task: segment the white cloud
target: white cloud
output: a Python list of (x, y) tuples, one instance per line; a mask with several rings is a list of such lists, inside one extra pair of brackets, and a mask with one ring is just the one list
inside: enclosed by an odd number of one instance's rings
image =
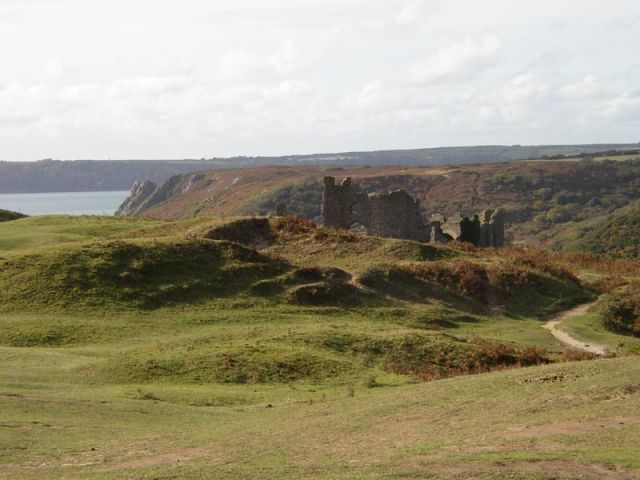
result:
[(549, 89), (547, 83), (542, 79), (530, 73), (526, 73), (518, 75), (512, 79), (509, 83), (503, 90), (503, 98), (509, 103), (521, 103), (539, 99), (546, 95)]
[[(477, 143), (544, 143), (636, 140), (640, 125), (639, 74), (636, 45), (640, 44), (640, 30), (626, 27), (640, 17), (640, 3), (634, 0), (614, 0), (616, 8), (595, 0), (555, 2), (553, 10), (541, 8), (536, 0), (493, 0), (491, 9), (476, 0), (275, 0), (267, 6), (260, 0), (237, 0), (232, 7), (205, 0), (155, 0), (94, 2), (2, 0), (0, 10), (0, 52), (4, 61), (0, 73), (0, 158), (28, 160), (46, 157), (73, 158), (175, 157), (395, 148)], [(549, 28), (563, 21), (563, 29)]]
[(432, 56), (414, 61), (409, 67), (408, 76), (413, 82), (423, 84), (433, 84), (445, 82), (459, 82), (471, 80), (477, 75), (494, 64), (495, 59), (500, 43), (496, 35), (484, 35), (479, 37), (468, 37), (458, 43), (440, 49)]
[(620, 95), (605, 102), (603, 113), (604, 116), (610, 118), (621, 117), (625, 117), (631, 120), (634, 120), (636, 124), (640, 126), (640, 93), (635, 91), (635, 93), (627, 91)]
[(610, 121), (618, 119), (622, 121), (635, 121), (640, 127), (640, 90), (635, 90), (624, 81), (600, 78), (590, 74), (584, 77), (581, 81), (564, 85), (560, 90), (560, 95), (568, 101), (574, 103), (579, 111), (579, 117), (583, 125), (596, 122), (599, 117)]
[(285, 77), (293, 75), (298, 68), (305, 63), (304, 55), (300, 53), (292, 41), (287, 40), (282, 42), (274, 49), (270, 51), (250, 51), (240, 48), (234, 48), (224, 52), (217, 62), (217, 67), (213, 74), (222, 80), (235, 82), (242, 81), (258, 82), (262, 79), (270, 80), (276, 76)]
[(405, 3), (401, 10), (397, 13), (395, 17), (395, 21), (399, 24), (404, 25), (412, 23), (418, 20), (422, 12), (423, 2), (419, 0), (411, 1), (412, 2)]
[(617, 81), (607, 81), (590, 74), (580, 81), (575, 83), (564, 85), (561, 89), (561, 94), (565, 97), (571, 99), (605, 99), (617, 94), (624, 92), (625, 88), (624, 83)]
[(239, 49), (233, 49), (224, 53), (219, 59), (217, 71), (222, 77), (233, 80), (243, 77), (253, 69), (257, 67), (258, 61), (255, 56), (245, 50)]
[(298, 56), (293, 42), (289, 41), (284, 41), (276, 52), (269, 56), (269, 62), (273, 67), (275, 71), (281, 74), (289, 74), (294, 71), (298, 64)]

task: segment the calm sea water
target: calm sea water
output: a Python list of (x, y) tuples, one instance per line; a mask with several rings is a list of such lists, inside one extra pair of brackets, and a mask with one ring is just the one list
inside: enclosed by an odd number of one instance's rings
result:
[(51, 193), (21, 194), (0, 194), (0, 209), (15, 211), (29, 215), (63, 214), (70, 215), (112, 215), (129, 193), (128, 191), (108, 191), (106, 192), (73, 192)]

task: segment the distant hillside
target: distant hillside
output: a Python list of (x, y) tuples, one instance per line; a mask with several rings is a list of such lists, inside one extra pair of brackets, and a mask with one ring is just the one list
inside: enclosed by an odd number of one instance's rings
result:
[(45, 160), (34, 162), (0, 162), (0, 193), (17, 193), (128, 190), (135, 181), (145, 179), (160, 184), (173, 175), (215, 168), (252, 168), (270, 165), (296, 166), (303, 165), (360, 165), (379, 166), (383, 165), (428, 166), (471, 164), (536, 158), (553, 159), (603, 152), (611, 153), (631, 151), (637, 154), (640, 144), (596, 144), (590, 145), (503, 146), (452, 147), (364, 152), (351, 152), (331, 154), (296, 155), (276, 157), (249, 157), (217, 158), (197, 160), (173, 160), (167, 161), (151, 160), (91, 161), (87, 160), (69, 161)]
[(219, 166), (217, 162), (197, 161), (143, 161), (139, 160), (129, 161), (65, 161), (43, 160), (35, 162), (0, 162), (0, 193), (29, 193), (52, 192), (107, 191), (128, 190), (134, 181), (140, 178), (145, 178), (161, 183), (173, 175)]
[(504, 207), (507, 211), (508, 227), (507, 232), (511, 241), (532, 241), (539, 243), (550, 241), (555, 230), (607, 215), (640, 198), (640, 162), (632, 160), (623, 162), (582, 160), (578, 161), (525, 161), (451, 167), (324, 167), (310, 166), (288, 167), (268, 167), (249, 169), (219, 169), (174, 177), (159, 188), (139, 214), (148, 218), (177, 219), (217, 215), (244, 215), (273, 213), (278, 203), (287, 203), (290, 212), (312, 219), (319, 215), (323, 176), (352, 177), (356, 187), (370, 192), (403, 189), (420, 199), (425, 215), (438, 212), (450, 215), (457, 213), (472, 214), (487, 208)]
[(608, 254), (617, 257), (623, 257), (640, 258), (640, 203), (635, 203), (634, 205), (627, 207), (584, 229), (582, 233), (572, 244), (571, 248), (577, 250)]
[(20, 213), (6, 210), (0, 209), (0, 222), (10, 221), (15, 220), (26, 217), (26, 216)]

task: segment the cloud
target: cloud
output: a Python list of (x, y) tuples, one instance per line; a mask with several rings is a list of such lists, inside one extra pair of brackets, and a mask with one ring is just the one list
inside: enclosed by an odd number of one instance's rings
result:
[(304, 81), (290, 80), (275, 81), (262, 85), (240, 85), (221, 87), (215, 84), (198, 82), (188, 76), (169, 76), (165, 77), (142, 77), (118, 79), (110, 82), (100, 82), (65, 85), (42, 83), (32, 85), (15, 83), (0, 90), (0, 136), (9, 130), (22, 129), (22, 133), (35, 137), (58, 137), (72, 132), (109, 131), (112, 136), (125, 138), (134, 137), (154, 138), (159, 142), (159, 137), (209, 131), (232, 133), (234, 129), (249, 125), (267, 132), (279, 125), (290, 125), (303, 122), (309, 106), (313, 102), (314, 94), (312, 87)]
[(640, 90), (635, 90), (624, 81), (600, 78), (591, 74), (584, 77), (581, 81), (565, 85), (560, 88), (560, 95), (567, 101), (579, 106), (581, 121), (585, 124), (596, 121), (597, 118), (634, 120), (640, 124)]
[(608, 118), (625, 118), (629, 120), (635, 121), (636, 125), (640, 126), (640, 92), (632, 92), (628, 91), (616, 97), (607, 100), (602, 111), (602, 115)]
[(254, 51), (238, 48), (234, 48), (227, 51), (219, 58), (216, 70), (214, 74), (227, 81), (249, 80), (255, 81), (263, 78), (271, 79), (275, 76), (288, 76), (294, 74), (296, 70), (305, 63), (304, 55), (298, 50), (292, 41), (284, 40), (273, 50), (264, 52)]
[(395, 22), (399, 24), (404, 25), (412, 23), (416, 21), (420, 18), (422, 11), (423, 5), (422, 1), (417, 0), (405, 4), (400, 11), (396, 14), (395, 18)]
[(518, 75), (512, 79), (509, 83), (503, 90), (503, 97), (505, 101), (511, 104), (516, 103), (522, 103), (540, 99), (546, 95), (549, 90), (547, 82), (531, 73), (527, 73)]
[(385, 88), (382, 80), (378, 79), (367, 83), (360, 89), (354, 92), (347, 92), (344, 96), (344, 105), (348, 107), (350, 106), (355, 108), (377, 106), (385, 96)]
[(231, 6), (205, 0), (191, 0), (181, 8), (175, 0), (111, 0), (103, 5), (79, 8), (77, 1), (3, 0), (0, 9), (0, 44), (5, 45), (0, 79), (0, 158), (23, 160), (47, 157), (154, 157), (289, 153), (293, 152), (412, 147), (467, 143), (547, 143), (571, 141), (636, 140), (640, 119), (638, 83), (640, 72), (635, 47), (640, 41), (640, 30), (631, 28), (640, 16), (640, 2), (620, 0), (621, 9), (599, 2), (558, 1), (552, 10), (539, 8), (539, 2), (495, 0), (490, 9), (476, 0), (275, 0), (267, 5), (261, 0), (239, 0)]
[(430, 57), (413, 61), (408, 70), (408, 76), (411, 81), (418, 84), (436, 84), (446, 82), (462, 82), (470, 80), (494, 64), (496, 55), (500, 45), (499, 39), (494, 35), (484, 35), (479, 37), (469, 37), (458, 43), (442, 48)]
[(594, 75), (590, 74), (580, 81), (575, 83), (564, 85), (561, 89), (561, 95), (569, 99), (599, 99), (608, 98), (614, 95), (622, 93), (625, 89), (624, 84), (618, 81), (614, 82), (606, 81)]
[(268, 62), (278, 74), (289, 74), (293, 72), (298, 65), (299, 57), (292, 41), (284, 41), (275, 52), (268, 57)]

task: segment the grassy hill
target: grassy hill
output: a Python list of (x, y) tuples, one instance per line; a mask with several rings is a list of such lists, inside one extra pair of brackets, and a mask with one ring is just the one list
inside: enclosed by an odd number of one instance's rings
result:
[(101, 217), (31, 217), (2, 225), (0, 238), (0, 478), (125, 478), (448, 478), (519, 479), (595, 477), (604, 470), (615, 478), (633, 478), (640, 470), (637, 454), (640, 362), (640, 339), (588, 327), (599, 319), (597, 310), (576, 321), (582, 338), (594, 335), (622, 357), (575, 363), (565, 360), (582, 358), (541, 328), (549, 316), (596, 297), (598, 293), (640, 277), (640, 266), (632, 262), (616, 264), (621, 277), (607, 278), (613, 263), (599, 257), (561, 255), (517, 248), (478, 250), (465, 245), (431, 246), (408, 241), (368, 237), (322, 228), (298, 218), (197, 218), (177, 222)]
[(15, 220), (26, 217), (23, 214), (16, 212), (0, 209), (0, 222), (3, 222)]

